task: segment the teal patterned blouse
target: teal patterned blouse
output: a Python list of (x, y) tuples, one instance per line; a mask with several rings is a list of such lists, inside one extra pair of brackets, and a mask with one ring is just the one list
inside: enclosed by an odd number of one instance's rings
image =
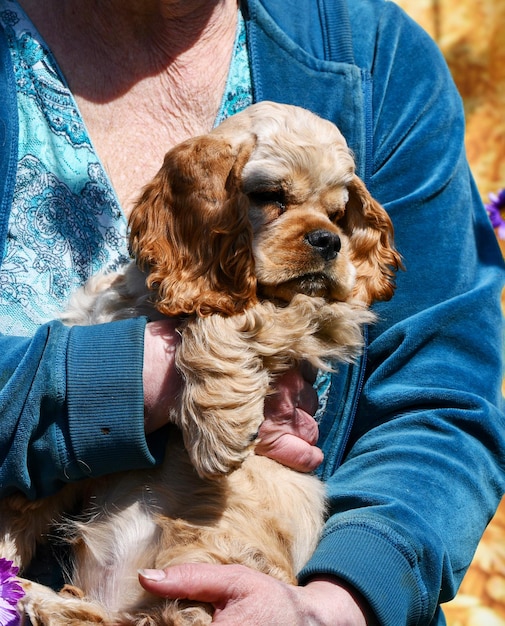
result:
[[(42, 38), (15, 0), (0, 0), (0, 20), (6, 28), (16, 76), (20, 125), (18, 166), (13, 206), (10, 217), (5, 259), (0, 270), (0, 333), (30, 336), (40, 324), (57, 317), (64, 308), (70, 294), (91, 275), (101, 270), (111, 271), (127, 261), (127, 221), (106, 172), (95, 151), (76, 103), (56, 62)], [(244, 23), (239, 14), (235, 46), (226, 86), (216, 124), (252, 103), (251, 84)]]

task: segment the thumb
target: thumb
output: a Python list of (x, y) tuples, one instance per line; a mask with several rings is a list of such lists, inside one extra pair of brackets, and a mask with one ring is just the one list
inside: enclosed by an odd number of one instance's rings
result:
[[(237, 582), (240, 578), (235, 570), (241, 566), (229, 565), (217, 565), (201, 563), (190, 563), (171, 567), (161, 570), (144, 569), (138, 571), (140, 584), (148, 591), (156, 595), (172, 599), (185, 599), (213, 604), (216, 608), (224, 606), (231, 595), (231, 589), (234, 589), (233, 595), (237, 595)], [(233, 578), (233, 585), (230, 584)]]

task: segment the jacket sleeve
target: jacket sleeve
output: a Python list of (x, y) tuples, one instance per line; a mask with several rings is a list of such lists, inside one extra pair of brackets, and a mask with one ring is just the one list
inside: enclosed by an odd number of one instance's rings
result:
[(382, 5), (377, 32), (365, 33), (371, 26), (363, 20), (363, 37), (375, 38), (370, 69), (373, 79), (373, 158), (370, 190), (385, 206), (394, 221), (397, 245), (407, 269), (398, 276), (396, 293), (391, 302), (376, 307), (380, 322), (371, 329), (366, 375), (354, 425), (342, 465), (326, 477), (331, 512), (317, 551), (300, 576), (303, 582), (316, 573), (329, 573), (348, 581), (362, 593), (383, 625), (438, 624), (439, 604), (452, 598), (471, 560), (482, 533), (504, 491), (505, 425), (500, 387), (502, 368), (502, 318), (499, 298), (504, 281), (503, 264), (493, 232), (470, 175), (464, 151), (464, 129), (462, 105), (442, 57), (431, 40), (390, 1)]
[(0, 494), (5, 495), (20, 490), (31, 499), (51, 494), (67, 482), (111, 472), (153, 465), (161, 457), (160, 438), (150, 448), (144, 434), (142, 372), (145, 317), (101, 325), (82, 327), (67, 327), (57, 321), (41, 326), (32, 339), (0, 335)]
[[(51, 494), (67, 482), (90, 476), (97, 476), (114, 471), (150, 466), (162, 457), (164, 438), (158, 435), (147, 442), (144, 433), (142, 369), (145, 319), (136, 319), (99, 326), (67, 328), (57, 321), (42, 326), (32, 339), (0, 335), (0, 496), (20, 490), (32, 499)], [(10, 53), (4, 33), (0, 27), (0, 263), (3, 255), (10, 210), (16, 176), (18, 124), (16, 88)]]

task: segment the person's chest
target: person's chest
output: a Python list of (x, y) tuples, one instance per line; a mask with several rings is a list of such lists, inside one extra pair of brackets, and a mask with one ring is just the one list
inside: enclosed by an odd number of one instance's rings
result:
[(119, 99), (107, 104), (94, 103), (75, 97), (95, 150), (102, 163), (120, 202), (121, 207), (127, 216), (143, 188), (153, 177), (161, 167), (165, 153), (175, 145), (191, 137), (209, 132), (212, 128), (215, 121), (221, 98), (222, 85), (216, 85), (214, 89), (215, 96), (209, 95), (205, 98), (190, 104), (182, 94), (178, 103), (161, 92), (159, 86), (145, 81), (137, 89)]

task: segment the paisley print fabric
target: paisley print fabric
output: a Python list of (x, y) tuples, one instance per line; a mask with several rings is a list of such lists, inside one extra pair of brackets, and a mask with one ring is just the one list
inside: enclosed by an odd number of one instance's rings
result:
[[(0, 270), (0, 333), (30, 335), (39, 325), (56, 317), (64, 308), (70, 294), (90, 276), (100, 270), (113, 270), (127, 261), (127, 223), (109, 179), (94, 149), (75, 101), (48, 47), (15, 0), (0, 0), (0, 17), (8, 36), (18, 93), (18, 109), (20, 121), (19, 158), (14, 202), (11, 211), (5, 257)], [(235, 49), (217, 123), (251, 103), (251, 84), (243, 21), (239, 15)]]

